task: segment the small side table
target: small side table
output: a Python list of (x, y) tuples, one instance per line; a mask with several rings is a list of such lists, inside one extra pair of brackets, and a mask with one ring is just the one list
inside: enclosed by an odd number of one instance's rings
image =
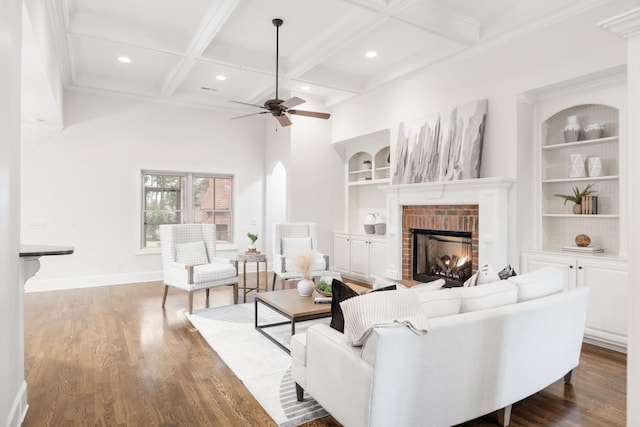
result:
[[(268, 275), (267, 266), (268, 262), (266, 254), (249, 254), (239, 253), (237, 256), (238, 263), (242, 263), (243, 269), (243, 302), (246, 302), (246, 297), (247, 293), (253, 290), (259, 293), (260, 291), (260, 262), (264, 262), (264, 290), (267, 291)], [(246, 268), (247, 262), (256, 262), (256, 286), (247, 288), (246, 281)]]

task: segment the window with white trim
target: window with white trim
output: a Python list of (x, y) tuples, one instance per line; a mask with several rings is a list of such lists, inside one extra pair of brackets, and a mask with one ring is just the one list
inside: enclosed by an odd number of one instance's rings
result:
[(159, 225), (164, 224), (197, 223), (216, 223), (217, 239), (218, 243), (232, 243), (232, 176), (224, 175), (151, 171), (142, 171), (142, 211), (141, 248), (154, 248), (160, 246)]

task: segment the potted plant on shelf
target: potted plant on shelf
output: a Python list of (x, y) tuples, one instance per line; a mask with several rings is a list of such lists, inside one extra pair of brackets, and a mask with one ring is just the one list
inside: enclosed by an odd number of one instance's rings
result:
[(568, 195), (560, 194), (554, 194), (555, 197), (559, 197), (564, 199), (565, 206), (567, 202), (570, 201), (574, 203), (572, 210), (574, 214), (582, 214), (581, 205), (584, 196), (587, 196), (598, 191), (592, 189), (593, 184), (589, 184), (581, 191), (577, 186), (573, 188), (573, 194)]
[(251, 241), (251, 244), (246, 252), (248, 254), (258, 254), (258, 252), (255, 246), (255, 242), (256, 242), (258, 238), (258, 234), (256, 233), (254, 234), (248, 231), (247, 236)]

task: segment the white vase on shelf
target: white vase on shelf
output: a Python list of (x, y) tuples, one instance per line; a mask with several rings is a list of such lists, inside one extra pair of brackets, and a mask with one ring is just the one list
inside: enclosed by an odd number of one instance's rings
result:
[(374, 234), (375, 232), (375, 225), (379, 214), (377, 213), (370, 213), (365, 216), (364, 225), (364, 229), (366, 234)]
[(571, 115), (566, 118), (566, 124), (564, 128), (564, 136), (565, 142), (575, 142), (579, 140), (581, 126), (576, 115)]
[(569, 178), (581, 178), (586, 177), (585, 160), (585, 154), (571, 154), (569, 157)]
[(601, 158), (596, 156), (594, 157), (589, 157), (587, 161), (588, 163), (588, 176), (591, 177), (598, 177), (603, 176), (603, 172)]

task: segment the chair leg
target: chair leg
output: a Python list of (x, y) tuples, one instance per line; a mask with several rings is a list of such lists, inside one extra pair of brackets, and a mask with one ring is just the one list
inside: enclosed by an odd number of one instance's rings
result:
[(234, 304), (237, 304), (238, 302), (238, 283), (234, 283), (236, 284), (233, 284), (234, 302)]
[(165, 285), (164, 293), (162, 303), (162, 308), (166, 307), (165, 306), (167, 296), (168, 292), (168, 285)]
[(189, 305), (189, 314), (192, 314), (193, 308), (193, 291), (189, 291), (188, 293)]
[(206, 308), (209, 308), (209, 300), (210, 292), (210, 288), (206, 288)]

